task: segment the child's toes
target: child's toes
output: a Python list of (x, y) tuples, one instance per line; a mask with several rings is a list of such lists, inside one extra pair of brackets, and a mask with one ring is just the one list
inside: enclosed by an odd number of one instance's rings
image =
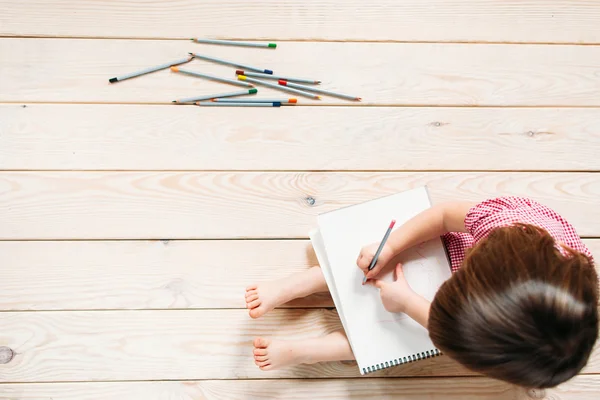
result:
[(260, 299), (256, 299), (256, 300), (251, 301), (247, 303), (248, 307), (248, 308), (253, 309), (261, 305), (261, 301)]
[(267, 349), (261, 348), (255, 348), (253, 352), (254, 356), (266, 356), (267, 354)]
[(255, 361), (255, 364), (260, 367), (264, 367), (268, 365), (270, 365), (270, 361), (266, 361), (258, 362), (260, 361)]
[(268, 365), (260, 366), (259, 367), (260, 369), (264, 371), (268, 371), (272, 369), (273, 368), (271, 364), (266, 364)]
[(262, 362), (266, 361), (270, 358), (267, 356), (256, 356), (254, 357), (255, 361)]
[(258, 349), (260, 348), (265, 349), (267, 348), (271, 341), (263, 338), (256, 338), (254, 341), (254, 347)]
[(256, 290), (257, 289), (257, 285), (255, 284), (251, 285), (246, 288), (246, 291)]
[(246, 297), (246, 302), (248, 303), (258, 299), (259, 298), (258, 294), (254, 293), (256, 294), (248, 295)]
[(258, 295), (258, 291), (256, 290), (249, 290), (251, 291), (246, 291), (245, 297), (248, 298), (255, 295)]

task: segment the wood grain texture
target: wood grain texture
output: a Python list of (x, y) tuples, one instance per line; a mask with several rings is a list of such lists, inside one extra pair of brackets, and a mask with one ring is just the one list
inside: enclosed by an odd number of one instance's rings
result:
[[(154, 40), (4, 39), (0, 42), (0, 88), (0, 101), (15, 102), (66, 102), (169, 103), (178, 98), (233, 91), (231, 86), (179, 74), (166, 70), (113, 84), (108, 83), (109, 78), (182, 58), (189, 52), (200, 52), (273, 70), (282, 75), (301, 76), (322, 80), (324, 88), (362, 97), (365, 101), (358, 103), (326, 97), (321, 101), (301, 100), (303, 104), (450, 105), (473, 106), (600, 106), (600, 46), (489, 45), (384, 43), (332, 43), (294, 42), (284, 43), (275, 51), (262, 51), (249, 48), (207, 47), (186, 41)], [(234, 68), (194, 60), (187, 68), (233, 78)], [(198, 110), (196, 121), (205, 121), (214, 111), (213, 107)], [(265, 120), (280, 109), (255, 110)], [(259, 88), (259, 94), (271, 97), (283, 92)]]
[[(258, 336), (290, 340), (314, 337), (342, 328), (336, 311), (316, 310), (276, 310), (259, 320), (252, 320), (245, 310), (128, 311), (84, 312), (48, 312), (0, 313), (0, 343), (13, 349), (17, 354), (11, 362), (0, 366), (0, 382), (94, 381), (129, 380), (195, 379), (296, 378), (355, 377), (360, 376), (355, 362), (340, 362), (305, 365), (268, 372), (260, 371), (253, 362), (252, 341)], [(444, 355), (378, 372), (376, 376), (449, 376), (470, 374)]]
[[(249, 284), (282, 278), (318, 264), (309, 241), (183, 241), (33, 242), (0, 242), (0, 253), (3, 259), (2, 278), (0, 282), (0, 310), (125, 309), (208, 308), (245, 308), (244, 291)], [(332, 307), (333, 303), (328, 293), (289, 303), (293, 307)]]
[(198, 123), (198, 109), (194, 107), (119, 105), (57, 105), (37, 104), (26, 106), (0, 104), (0, 169), (35, 170), (349, 170), (543, 170), (600, 171), (600, 125), (597, 109), (409, 108), (288, 107), (271, 114), (266, 124), (263, 115), (252, 109), (235, 110), (236, 118), (231, 118), (232, 109), (211, 109), (210, 124)]
[[(46, 312), (0, 312), (0, 343), (14, 350), (16, 354), (11, 363), (0, 365), (0, 382), (103, 381), (126, 380), (297, 378), (359, 377), (358, 368), (354, 362), (338, 362), (303, 365), (267, 372), (259, 370), (255, 365), (252, 354), (252, 341), (258, 336), (287, 340), (317, 337), (342, 328), (337, 313), (332, 310), (279, 310), (271, 312), (259, 320), (252, 320), (245, 310), (210, 310)], [(464, 376), (473, 374), (444, 355), (375, 372), (372, 377), (393, 376)], [(597, 348), (585, 369), (587, 373), (600, 373), (600, 353)]]
[[(367, 378), (325, 380), (327, 379), (279, 380), (252, 380), (218, 381), (95, 383), (19, 384), (0, 384), (0, 396), (7, 396), (11, 400), (169, 400), (309, 400), (317, 399), (338, 400), (362, 400), (366, 399), (401, 400), (530, 400), (519, 395), (521, 390), (491, 379), (470, 377), (468, 378), (439, 378), (433, 386), (430, 379), (408, 378), (403, 379)], [(578, 400), (592, 400), (588, 393), (586, 397), (579, 397)], [(588, 379), (594, 386), (598, 384), (594, 379)], [(570, 399), (575, 397), (560, 397), (560, 399)], [(579, 379), (584, 383), (588, 381)]]
[[(309, 240), (292, 241), (168, 241), (26, 242), (0, 242), (0, 253), (3, 259), (2, 278), (0, 282), (0, 310), (35, 310), (138, 309), (244, 308), (243, 291), (249, 284), (283, 278), (318, 264)], [(332, 301), (327, 293), (288, 303), (285, 307), (333, 307)], [(600, 258), (600, 240), (584, 240), (596, 258)]]
[(72, 383), (0, 384), (0, 396), (7, 396), (12, 400), (121, 400), (125, 397), (129, 400), (278, 400), (282, 399), (299, 400), (313, 400), (317, 392), (320, 399), (341, 400), (362, 400), (366, 398), (375, 398), (383, 400), (536, 400), (596, 400), (600, 387), (600, 375), (580, 375), (554, 389), (542, 390), (527, 390), (510, 386), (500, 382), (481, 377), (469, 377), (439, 378), (435, 380), (419, 378), (406, 378), (402, 379), (384, 378), (372, 379), (368, 378), (346, 379), (261, 380), (162, 382), (124, 382)]
[(519, 1), (461, 0), (449, 2), (442, 0), (411, 1), (378, 0), (367, 3), (359, 0), (349, 0), (342, 2), (327, 0), (304, 2), (300, 0), (282, 0), (275, 3), (265, 0), (249, 3), (241, 0), (167, 1), (148, 1), (134, 0), (115, 2), (104, 0), (89, 2), (46, 0), (15, 2), (5, 0), (0, 2), (0, 34), (7, 35), (179, 38), (202, 37), (272, 39), (443, 41), (549, 42), (600, 43), (600, 30), (597, 22), (600, 17), (600, 6), (594, 1), (538, 0)]
[(501, 195), (519, 195), (531, 197), (553, 208), (573, 224), (582, 236), (600, 236), (600, 211), (597, 206), (600, 190), (600, 175), (592, 173), (267, 173), (108, 172), (6, 172), (0, 174), (0, 239), (187, 239), (250, 238), (305, 238), (316, 223), (315, 216), (321, 213), (427, 184), (435, 201), (454, 200), (480, 200)]

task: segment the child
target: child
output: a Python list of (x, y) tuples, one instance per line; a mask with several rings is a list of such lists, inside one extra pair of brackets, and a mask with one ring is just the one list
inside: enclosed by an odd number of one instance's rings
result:
[[(373, 270), (367, 271), (379, 243), (362, 248), (356, 263), (365, 273), (371, 285), (378, 287), (384, 307), (391, 312), (404, 312), (429, 330), (431, 341), (445, 354), (471, 370), (518, 385), (531, 388), (547, 388), (556, 386), (577, 374), (586, 364), (598, 335), (598, 279), (590, 252), (582, 242), (573, 227), (554, 211), (527, 198), (502, 197), (475, 204), (456, 202), (437, 205), (416, 216), (392, 233)], [(378, 281), (376, 276), (394, 256), (415, 245), (441, 235), (450, 257), (453, 276), (442, 285), (431, 304), (412, 290), (404, 278), (401, 265), (396, 266), (396, 281), (390, 282)], [(343, 330), (326, 336), (302, 341), (280, 341), (258, 338), (254, 341), (254, 362), (264, 371), (296, 364), (355, 359)], [(296, 298), (328, 290), (320, 267), (314, 267), (290, 278), (248, 287), (245, 295), (251, 318), (257, 318), (276, 307)]]

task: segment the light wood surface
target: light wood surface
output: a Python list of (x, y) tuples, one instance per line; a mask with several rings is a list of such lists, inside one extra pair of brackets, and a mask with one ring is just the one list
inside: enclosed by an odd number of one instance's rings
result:
[(428, 184), (434, 202), (462, 199), (476, 201), (500, 195), (522, 195), (531, 197), (553, 208), (573, 224), (582, 236), (600, 236), (600, 211), (596, 205), (600, 196), (600, 175), (590, 173), (307, 173), (100, 172), (5, 172), (0, 175), (0, 239), (146, 239), (263, 238), (306, 238), (319, 213)]
[(69, 383), (42, 384), (0, 384), (0, 395), (8, 396), (12, 400), (122, 400), (124, 396), (131, 400), (276, 400), (284, 399), (297, 400), (313, 400), (316, 392), (323, 398), (334, 400), (375, 398), (385, 400), (480, 400), (596, 400), (600, 385), (600, 376), (579, 376), (557, 388), (545, 390), (527, 390), (507, 385), (490, 379), (470, 377), (438, 378), (433, 383), (431, 379), (414, 378), (394, 379), (372, 379), (368, 378), (348, 379), (261, 380), (160, 382)]
[(3, 104), (0, 108), (0, 167), (6, 170), (157, 170), (405, 170), (534, 170), (599, 171), (600, 164), (600, 122), (597, 109), (433, 108), (343, 108), (287, 107), (269, 115), (266, 121), (253, 109), (238, 109), (233, 119), (231, 109), (211, 109), (210, 124), (199, 123), (197, 107), (122, 105), (67, 105), (35, 104), (25, 107), (15, 104)]
[[(6, 395), (12, 400), (93, 400), (186, 400), (311, 400), (316, 398), (329, 400), (346, 399), (359, 400), (369, 398), (388, 400), (519, 400), (528, 398), (516, 396), (518, 389), (486, 378), (471, 378), (439, 378), (436, 385), (430, 388), (431, 380), (414, 378), (400, 379), (372, 379), (368, 378), (356, 379), (272, 380), (200, 381), (178, 382), (138, 382), (116, 383), (74, 383), (14, 385), (8, 384), (0, 385), (0, 396)], [(588, 397), (581, 397), (577, 400), (592, 400), (588, 393)], [(427, 391), (422, 390), (424, 386), (429, 387)]]
[[(93, 381), (132, 380), (197, 379), (291, 378), (359, 377), (359, 372), (355, 362), (339, 362), (305, 365), (267, 372), (259, 370), (254, 363), (252, 352), (252, 342), (257, 336), (289, 340), (317, 337), (342, 328), (336, 312), (321, 309), (313, 310), (274, 310), (259, 321), (250, 319), (246, 310), (125, 311), (49, 312), (0, 313), (2, 344), (12, 349), (17, 354), (9, 363), (0, 365), (0, 382)], [(470, 374), (449, 358), (440, 356), (378, 372), (376, 376), (448, 376)]]
[[(0, 382), (97, 381), (132, 380), (210, 379), (359, 377), (359, 372), (355, 362), (337, 362), (302, 365), (266, 372), (257, 368), (252, 357), (252, 342), (257, 336), (278, 340), (295, 340), (321, 336), (342, 328), (336, 311), (322, 310), (281, 309), (270, 312), (260, 320), (252, 320), (245, 310), (96, 311), (14, 312), (0, 313), (2, 345), (11, 348), (16, 354), (10, 362), (0, 365)], [(461, 376), (474, 374), (445, 356), (440, 356), (379, 371), (372, 376)], [(600, 352), (596, 349), (585, 370), (589, 373), (600, 373)]]
[[(121, 400), (125, 398), (131, 400), (276, 400), (347, 399), (357, 400), (371, 398), (386, 400), (464, 400), (519, 400), (525, 398), (516, 396), (518, 389), (486, 378), (440, 378), (435, 386), (424, 392), (423, 385), (429, 388), (432, 380), (415, 378), (401, 379), (341, 379), (329, 380), (323, 379), (307, 380), (253, 380), (219, 381), (92, 383), (85, 384), (75, 383), (13, 385), (9, 384), (0, 385), (0, 396), (8, 396), (12, 400)], [(591, 397), (582, 397), (581, 400), (591, 400)]]
[[(306, 240), (282, 241), (126, 241), (0, 242), (0, 251), (3, 261), (0, 296), (0, 310), (24, 310), (147, 309), (241, 308), (245, 307), (243, 293), (247, 285), (284, 278), (318, 264), (310, 243)], [(333, 307), (332, 301), (328, 293), (289, 303), (283, 307)], [(600, 258), (600, 240), (583, 240), (596, 258)]]
[(518, 1), (460, 0), (450, 2), (442, 0), (407, 1), (379, 0), (374, 2), (322, 0), (308, 2), (297, 0), (266, 1), (219, 0), (149, 1), (134, 0), (114, 2), (108, 0), (74, 2), (63, 0), (43, 0), (19, 2), (0, 1), (0, 34), (7, 35), (179, 38), (204, 37), (258, 39), (349, 40), (450, 41), (545, 42), (600, 43), (600, 5), (593, 1), (541, 0)]
[[(275, 51), (219, 46), (208, 48), (186, 41), (155, 40), (15, 39), (0, 40), (0, 76), (1, 82), (0, 102), (76, 102), (157, 103), (168, 104), (178, 98), (214, 94), (233, 91), (232, 86), (199, 79), (166, 70), (113, 84), (107, 83), (110, 78), (179, 59), (191, 52), (199, 52), (272, 70), (279, 74), (323, 80), (323, 88), (362, 97), (364, 105), (552, 106), (600, 106), (600, 81), (597, 77), (600, 64), (600, 46), (493, 45), (398, 43), (291, 42), (283, 44)], [(187, 68), (233, 78), (235, 68), (194, 60)], [(353, 102), (325, 97), (322, 101), (300, 100), (307, 104), (358, 104)], [(206, 121), (214, 111), (214, 107), (198, 110), (197, 121)], [(263, 109), (256, 112), (265, 121), (279, 109)], [(259, 88), (259, 94), (270, 97), (283, 92)]]

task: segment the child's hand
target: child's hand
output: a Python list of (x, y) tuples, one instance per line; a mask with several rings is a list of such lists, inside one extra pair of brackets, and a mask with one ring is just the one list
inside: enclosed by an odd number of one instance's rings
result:
[(368, 279), (374, 278), (381, 271), (383, 267), (389, 263), (394, 256), (392, 249), (386, 244), (380, 253), (376, 264), (372, 270), (368, 271), (370, 265), (380, 244), (381, 243), (375, 243), (362, 248), (357, 260), (357, 266), (361, 269)]
[(387, 311), (395, 313), (406, 312), (408, 305), (418, 296), (410, 287), (404, 276), (402, 264), (397, 264), (395, 271), (395, 275), (394, 282), (388, 282), (381, 280), (376, 280), (369, 282), (371, 285), (375, 286), (379, 289), (382, 302)]

